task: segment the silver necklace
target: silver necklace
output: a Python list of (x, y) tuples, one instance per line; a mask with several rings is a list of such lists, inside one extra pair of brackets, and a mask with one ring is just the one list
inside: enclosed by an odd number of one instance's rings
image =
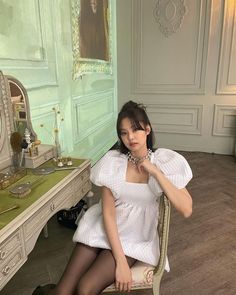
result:
[(138, 158), (140, 157), (135, 157), (130, 153), (132, 152), (129, 152), (125, 155), (128, 157), (128, 161), (132, 162), (133, 164), (137, 166), (139, 162), (144, 160), (146, 159), (150, 160), (151, 158), (152, 151), (149, 149), (148, 149), (147, 153), (144, 157)]

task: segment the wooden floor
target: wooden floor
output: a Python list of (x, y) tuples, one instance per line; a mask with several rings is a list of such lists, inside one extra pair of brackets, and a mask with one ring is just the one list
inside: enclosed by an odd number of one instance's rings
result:
[[(161, 295), (236, 295), (236, 289), (236, 167), (236, 163), (233, 157), (203, 153), (197, 153), (183, 152), (193, 170), (194, 178), (188, 186), (194, 202), (192, 218), (184, 219), (173, 209), (171, 213), (171, 220), (168, 253), (172, 272), (164, 274), (161, 286)], [(73, 231), (57, 224), (56, 218), (52, 218), (49, 223), (49, 238), (46, 239), (41, 235), (33, 251), (25, 264), (0, 293), (2, 295), (30, 295), (35, 287), (39, 284), (44, 284), (57, 281), (61, 274), (71, 252), (73, 245), (71, 241)], [(152, 295), (152, 290), (131, 292), (134, 295)]]

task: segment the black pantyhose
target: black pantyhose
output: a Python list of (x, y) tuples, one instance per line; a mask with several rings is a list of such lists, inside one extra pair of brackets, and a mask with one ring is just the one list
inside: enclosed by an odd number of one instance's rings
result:
[[(97, 295), (101, 293), (103, 289), (104, 289), (115, 281), (115, 266), (116, 268), (115, 260), (110, 250), (96, 248), (90, 247), (80, 243), (77, 243), (72, 253), (71, 257), (63, 274), (58, 284), (54, 290), (50, 292), (50, 295)], [(137, 261), (134, 258), (126, 257), (128, 263), (130, 267)]]

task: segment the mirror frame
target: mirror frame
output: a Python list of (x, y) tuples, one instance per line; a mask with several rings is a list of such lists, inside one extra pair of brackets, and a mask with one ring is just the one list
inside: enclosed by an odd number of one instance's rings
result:
[[(26, 90), (20, 81), (14, 77), (10, 75), (6, 75), (6, 79), (7, 78), (10, 91), (10, 98), (11, 100), (11, 88), (10, 83), (14, 84), (19, 90), (20, 91), (22, 96), (23, 96), (26, 108), (26, 115), (27, 127), (31, 134), (34, 138), (33, 142), (37, 140), (37, 135), (34, 130), (32, 125), (30, 111), (29, 100), (28, 95)], [(12, 102), (10, 100), (11, 106), (12, 104)], [(14, 123), (14, 118), (13, 121)], [(15, 131), (17, 131), (16, 129)]]
[(1, 128), (3, 132), (0, 136), (0, 170), (4, 169), (9, 166), (11, 165), (13, 152), (10, 146), (10, 138), (13, 131), (14, 133), (13, 113), (12, 106), (10, 100), (11, 95), (8, 81), (5, 75), (0, 71), (0, 96), (1, 112), (3, 116), (1, 116), (2, 126)]

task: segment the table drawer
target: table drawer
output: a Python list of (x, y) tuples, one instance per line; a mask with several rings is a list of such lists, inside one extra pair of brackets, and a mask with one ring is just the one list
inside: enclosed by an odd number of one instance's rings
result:
[(89, 179), (90, 175), (90, 171), (89, 167), (77, 176), (75, 178), (73, 181), (73, 185), (76, 187), (79, 187)]
[(68, 197), (73, 198), (73, 188), (74, 187), (69, 184), (68, 184), (52, 197), (53, 198), (49, 201), (43, 206), (32, 216), (25, 222), (24, 227), (24, 232), (26, 239), (32, 235), (37, 231), (43, 227), (46, 223), (59, 209), (60, 204), (64, 203), (65, 201)]
[(5, 262), (1, 264), (0, 269), (0, 290), (10, 279), (18, 270), (23, 264), (26, 260), (23, 249), (20, 245), (18, 248), (14, 249), (14, 250)]
[(81, 184), (78, 188), (77, 186), (75, 192), (75, 196), (76, 202), (77, 202), (85, 196), (87, 192), (89, 192), (91, 189), (91, 182), (88, 178), (87, 180), (82, 183), (84, 184)]
[(19, 230), (13, 234), (4, 241), (5, 242), (0, 245), (0, 267), (2, 267), (2, 266), (11, 254), (16, 248), (20, 247), (21, 243), (21, 235)]

